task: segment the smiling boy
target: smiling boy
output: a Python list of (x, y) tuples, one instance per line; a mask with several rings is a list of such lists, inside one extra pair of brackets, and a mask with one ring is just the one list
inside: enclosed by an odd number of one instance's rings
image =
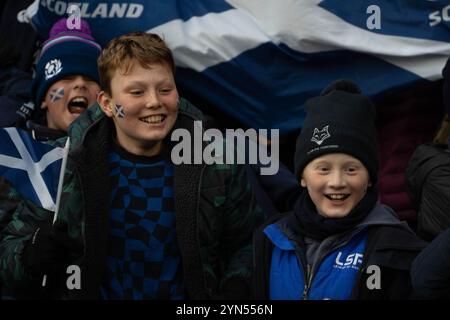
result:
[(307, 188), (309, 195), (314, 203), (317, 211), (319, 215), (331, 218), (341, 218), (346, 216), (364, 197), (368, 187), (372, 185), (370, 181), (369, 174), (366, 168), (358, 159), (343, 153), (337, 153), (335, 154), (328, 154), (317, 158), (310, 162), (304, 169), (301, 180), (301, 186)]
[[(103, 77), (104, 89), (99, 96), (99, 103), (106, 115), (112, 119), (115, 125), (117, 142), (131, 153), (146, 156), (153, 156), (160, 153), (164, 139), (169, 133), (173, 127), (177, 118), (179, 98), (173, 74), (174, 70), (173, 62), (170, 61), (151, 65), (143, 56), (141, 61), (137, 59), (132, 60), (128, 57), (108, 56), (106, 52), (101, 61), (100, 67)], [(125, 59), (126, 63), (122, 68), (113, 72), (105, 65), (113, 64), (117, 65)]]
[(274, 216), (255, 233), (255, 267), (254, 296), (259, 299), (283, 299), (288, 300), (311, 299), (317, 300), (378, 299), (407, 299), (412, 293), (409, 271), (413, 260), (425, 244), (409, 228), (406, 223), (400, 221), (393, 210), (379, 203), (376, 185), (378, 174), (378, 156), (375, 121), (375, 108), (369, 99), (362, 95), (357, 85), (347, 81), (337, 81), (329, 86), (319, 97), (312, 98), (307, 104), (307, 113), (302, 130), (298, 138), (294, 162), (297, 177), (302, 189), (293, 211), (286, 214)]
[[(194, 121), (202, 121), (202, 113), (179, 96), (174, 79), (174, 63), (171, 52), (162, 39), (154, 34), (136, 32), (113, 39), (102, 52), (98, 62), (102, 90), (98, 97), (98, 104), (78, 117), (70, 128), (71, 148), (68, 158), (60, 210), (56, 224), (66, 224), (67, 233), (73, 241), (83, 248), (83, 253), (68, 250), (67, 264), (77, 264), (81, 269), (81, 290), (65, 290), (65, 281), (53, 281), (58, 289), (74, 299), (175, 299), (248, 298), (252, 259), (251, 239), (253, 230), (264, 218), (256, 205), (242, 167), (235, 165), (174, 165), (170, 158), (170, 133), (179, 127), (194, 132)], [(33, 279), (40, 279), (46, 273), (51, 276), (66, 269), (55, 270), (55, 261), (61, 261), (60, 250), (65, 244), (57, 241), (53, 236), (55, 230), (48, 232), (37, 230), (23, 240), (22, 264), (15, 265), (12, 283), (24, 285)]]

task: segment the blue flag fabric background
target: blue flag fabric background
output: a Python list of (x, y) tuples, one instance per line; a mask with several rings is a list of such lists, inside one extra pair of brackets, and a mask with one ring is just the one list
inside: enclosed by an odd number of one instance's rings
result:
[(23, 196), (39, 206), (49, 210), (54, 211), (55, 207), (59, 177), (61, 168), (63, 153), (63, 148), (51, 146), (37, 141), (32, 138), (30, 134), (22, 130), (14, 128), (0, 128), (0, 176), (11, 182), (13, 187)]
[[(177, 83), (182, 91), (204, 99), (206, 105), (213, 106), (236, 119), (244, 125), (255, 128), (279, 128), (282, 134), (301, 128), (304, 116), (304, 105), (307, 99), (317, 94), (332, 81), (339, 78), (351, 79), (359, 84), (366, 95), (374, 96), (421, 81), (433, 81), (441, 78), (441, 71), (450, 53), (450, 6), (447, 0), (364, 0), (352, 1), (330, 0), (195, 0), (139, 0), (115, 2), (94, 0), (78, 2), (81, 17), (88, 21), (97, 40), (103, 45), (113, 37), (130, 31), (141, 30), (161, 34), (173, 51), (177, 66)], [(52, 24), (66, 14), (69, 1), (38, 0), (28, 11), (28, 16), (41, 35), (46, 37)], [(373, 14), (367, 8), (375, 4), (379, 10), (380, 29), (370, 29), (367, 23)]]

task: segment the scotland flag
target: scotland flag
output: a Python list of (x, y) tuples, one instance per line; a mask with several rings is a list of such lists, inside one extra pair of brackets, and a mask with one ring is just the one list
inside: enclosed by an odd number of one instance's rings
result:
[[(77, 2), (79, 15), (88, 21), (98, 42), (104, 44), (113, 37), (130, 31), (141, 30), (160, 34), (172, 49), (178, 67), (177, 81), (181, 90), (232, 116), (247, 126), (255, 128), (279, 128), (282, 134), (300, 128), (304, 117), (304, 105), (307, 99), (317, 94), (330, 82), (339, 78), (347, 78), (358, 83), (365, 94), (373, 96), (420, 81), (431, 81), (441, 78), (441, 71), (450, 52), (450, 6), (448, 0), (363, 0), (353, 1), (331, 0), (154, 0), (112, 1), (92, 0)], [(40, 0), (28, 12), (29, 19), (44, 37), (55, 20), (68, 13), (69, 1), (54, 0)]]
[(14, 128), (0, 128), (0, 169), (0, 175), (12, 183), (13, 187), (23, 196), (38, 205), (48, 210), (55, 211), (56, 207), (55, 203), (57, 197), (58, 185), (62, 161), (64, 154), (64, 148), (50, 146), (34, 140), (27, 132)]

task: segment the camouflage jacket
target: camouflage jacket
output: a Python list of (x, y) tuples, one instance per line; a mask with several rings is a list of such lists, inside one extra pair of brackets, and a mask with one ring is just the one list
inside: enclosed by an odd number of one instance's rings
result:
[[(243, 166), (222, 164), (206, 165), (181, 164), (174, 166), (174, 189), (177, 237), (182, 259), (184, 285), (188, 299), (228, 298), (248, 298), (252, 263), (252, 234), (255, 227), (264, 220), (262, 211), (258, 208), (253, 197)], [(69, 298), (99, 299), (101, 280), (106, 267), (109, 211), (110, 184), (107, 157), (112, 142), (113, 124), (102, 112), (96, 104), (78, 118), (69, 129), (71, 143), (58, 218), (67, 222), (69, 235), (84, 246), (84, 254), (80, 257), (73, 257), (81, 269), (81, 289), (65, 290), (65, 281), (60, 283), (58, 290), (63, 290)], [(37, 216), (50, 215), (37, 208), (30, 208), (18, 214), (17, 218), (10, 226), (2, 244), (6, 249), (0, 256), (0, 277), (7, 284), (23, 284), (30, 283), (31, 279), (24, 271), (19, 258), (25, 241), (29, 240)], [(177, 122), (173, 128), (184, 128), (192, 133), (195, 120), (202, 120), (202, 113), (182, 98)]]

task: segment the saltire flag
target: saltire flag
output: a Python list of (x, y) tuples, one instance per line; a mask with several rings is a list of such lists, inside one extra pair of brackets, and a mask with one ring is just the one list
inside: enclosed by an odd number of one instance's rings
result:
[[(255, 128), (279, 128), (281, 134), (300, 128), (305, 114), (304, 107), (306, 100), (317, 94), (334, 79), (344, 78), (352, 80), (359, 84), (365, 94), (373, 96), (421, 81), (433, 81), (441, 78), (441, 71), (450, 53), (450, 5), (448, 0), (362, 0), (354, 1), (332, 0), (145, 0), (115, 1), (91, 0), (77, 2), (80, 16), (88, 21), (96, 38), (103, 45), (113, 37), (130, 31), (143, 30), (160, 34), (173, 51), (177, 66), (177, 82), (182, 91), (203, 99), (207, 105), (215, 106), (247, 126)], [(56, 0), (37, 0), (21, 18), (30, 20), (37, 30), (45, 37), (54, 21), (66, 14), (70, 1)], [(370, 19), (376, 19), (378, 26), (374, 29)]]
[(0, 175), (10, 182), (15, 189), (23, 196), (39, 206), (51, 211), (55, 212), (58, 192), (58, 187), (62, 166), (62, 161), (65, 154), (65, 148), (56, 147), (34, 140), (28, 132), (15, 128), (0, 128)]

